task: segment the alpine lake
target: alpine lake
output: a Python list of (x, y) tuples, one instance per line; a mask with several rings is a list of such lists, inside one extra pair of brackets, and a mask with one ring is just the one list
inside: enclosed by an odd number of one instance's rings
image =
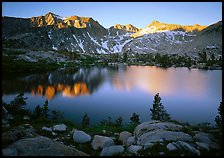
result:
[(172, 119), (193, 124), (204, 123), (215, 124), (215, 117), (218, 113), (217, 109), (222, 99), (222, 70), (213, 70), (191, 69), (183, 67), (173, 68), (162, 68), (154, 66), (132, 66), (119, 65), (115, 66), (94, 66), (84, 67), (64, 68), (54, 71), (41, 74), (31, 74), (24, 77), (15, 77), (2, 81), (3, 100), (8, 103), (15, 98), (15, 96), (21, 92), (24, 92), (24, 96), (28, 98), (26, 107), (32, 111), (38, 105), (42, 106), (47, 99), (49, 103), (49, 110), (60, 110), (63, 114), (64, 118), (69, 120), (80, 126), (84, 114), (87, 113), (90, 119), (90, 125), (96, 124), (110, 117), (114, 122), (120, 115), (123, 119), (122, 124), (129, 124), (133, 113), (139, 114), (140, 122), (151, 120), (151, 110), (155, 94), (158, 93), (161, 98), (161, 101), (166, 110), (170, 115)]

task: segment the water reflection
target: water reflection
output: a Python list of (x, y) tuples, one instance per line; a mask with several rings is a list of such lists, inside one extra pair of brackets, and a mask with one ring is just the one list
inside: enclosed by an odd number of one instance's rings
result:
[(61, 93), (63, 97), (74, 97), (82, 95), (89, 95), (95, 91), (100, 85), (108, 72), (106, 68), (101, 68), (93, 67), (91, 68), (85, 68), (75, 69), (77, 68), (69, 69), (63, 69), (56, 71), (40, 75), (31, 75), (24, 78), (20, 78), (12, 80), (6, 80), (2, 82), (3, 86), (3, 93), (7, 94), (14, 93), (18, 93), (22, 91), (25, 92), (31, 92), (32, 95), (44, 96), (48, 99), (51, 100), (57, 95)]
[(74, 97), (82, 95), (89, 95), (96, 91), (99, 87), (106, 79), (111, 81), (112, 86), (118, 90), (129, 91), (134, 90), (135, 88), (143, 90), (151, 95), (153, 95), (159, 92), (164, 95), (179, 95), (176, 93), (180, 91), (191, 95), (199, 97), (205, 92), (205, 88), (207, 84), (206, 74), (200, 73), (199, 70), (190, 70), (186, 68), (180, 68), (176, 69), (174, 68), (164, 69), (155, 67), (139, 66), (128, 66), (126, 67), (115, 67), (107, 68), (97, 67), (85, 68), (75, 69), (77, 68), (69, 69), (64, 69), (41, 75), (33, 75), (11, 81), (3, 81), (3, 92), (7, 94), (9, 93), (13, 93), (22, 91), (26, 92), (30, 92), (34, 95), (44, 96), (50, 100), (54, 98), (57, 94), (63, 93), (62, 94), (63, 97)]
[(205, 76), (198, 72), (199, 71), (190, 70), (186, 68), (179, 68), (177, 69), (173, 68), (165, 69), (154, 67), (130, 66), (132, 67), (127, 67), (126, 71), (123, 73), (118, 73), (117, 75), (113, 80), (113, 85), (116, 89), (121, 90), (125, 90), (129, 91), (138, 88), (147, 92), (152, 95), (153, 95), (159, 92), (165, 95), (176, 95), (178, 91), (182, 90), (184, 93), (188, 93), (190, 94), (199, 96), (200, 95), (204, 92), (206, 85), (205, 81), (206, 83)]
[(164, 69), (151, 66), (125, 66), (103, 67), (94, 67), (84, 68), (71, 68), (63, 69), (43, 74), (30, 75), (24, 78), (18, 78), (2, 81), (2, 91), (6, 99), (22, 91), (25, 92), (28, 98), (28, 106), (33, 107), (45, 101), (45, 98), (49, 100), (49, 108), (60, 110), (64, 112), (64, 117), (75, 123), (81, 124), (82, 117), (86, 111), (91, 119), (91, 123), (97, 123), (110, 116), (115, 119), (122, 115), (124, 123), (129, 123), (130, 117), (134, 112), (140, 114), (140, 121), (145, 121), (149, 120), (149, 109), (152, 104), (154, 95), (159, 92), (166, 110), (171, 114), (172, 118), (183, 121), (196, 122), (206, 122), (214, 123), (214, 118), (217, 114), (217, 108), (222, 96), (222, 72), (217, 70), (210, 71), (182, 68), (172, 68)]

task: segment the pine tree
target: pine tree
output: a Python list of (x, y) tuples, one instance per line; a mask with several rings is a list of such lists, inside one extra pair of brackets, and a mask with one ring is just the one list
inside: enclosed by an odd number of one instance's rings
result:
[(42, 114), (42, 110), (40, 106), (38, 104), (34, 110), (34, 114), (35, 118), (39, 118)]
[(218, 109), (218, 114), (220, 115), (217, 115), (215, 119), (216, 125), (217, 127), (222, 129), (222, 119), (223, 115), (222, 106), (222, 102), (220, 102), (220, 105)]
[(168, 121), (171, 119), (170, 115), (167, 113), (164, 107), (161, 102), (161, 98), (159, 97), (159, 93), (157, 93), (154, 97), (153, 106), (150, 110), (152, 114), (151, 115), (151, 119), (153, 120)]
[(140, 123), (139, 120), (139, 115), (138, 115), (134, 113), (133, 114), (130, 118), (132, 124), (139, 124)]
[(86, 112), (85, 115), (83, 117), (82, 121), (82, 125), (83, 127), (87, 127), (89, 124), (89, 120), (90, 120)]
[(49, 110), (48, 105), (48, 100), (46, 100), (42, 108), (43, 113), (44, 117), (48, 118), (46, 117), (50, 116), (48, 114)]

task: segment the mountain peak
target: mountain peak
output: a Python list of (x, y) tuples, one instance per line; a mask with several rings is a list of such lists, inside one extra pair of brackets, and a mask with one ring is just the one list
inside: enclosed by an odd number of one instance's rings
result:
[(48, 13), (45, 14), (47, 15), (52, 14), (53, 15), (57, 15), (52, 12), (48, 12)]
[(153, 20), (151, 24), (156, 24), (161, 23), (159, 21), (155, 20)]
[(121, 31), (121, 29), (131, 32), (136, 32), (140, 30), (136, 27), (130, 24), (125, 25), (117, 24), (115, 25), (114, 26), (115, 29), (120, 29)]

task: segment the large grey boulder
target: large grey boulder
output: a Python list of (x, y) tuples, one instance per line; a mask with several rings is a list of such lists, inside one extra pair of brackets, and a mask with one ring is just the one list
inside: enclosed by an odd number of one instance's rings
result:
[(122, 141), (123, 144), (126, 144), (127, 143), (127, 139), (132, 136), (132, 133), (131, 133), (127, 131), (124, 131), (120, 133), (119, 136), (119, 140)]
[(74, 142), (79, 143), (85, 143), (91, 141), (91, 136), (80, 130), (75, 130), (73, 134), (73, 138)]
[(3, 150), (3, 156), (15, 155), (18, 156), (87, 156), (89, 155), (83, 152), (64, 145), (58, 142), (53, 141), (50, 139), (46, 137), (42, 136), (38, 136), (38, 137), (22, 139), (15, 142), (11, 145), (4, 149)]
[(122, 145), (112, 145), (114, 146), (105, 147), (103, 148), (100, 154), (100, 156), (115, 156), (123, 153), (124, 151), (124, 149)]
[(104, 136), (96, 135), (95, 135), (91, 144), (93, 149), (96, 150), (100, 148), (102, 148), (114, 145), (114, 142), (112, 138)]
[(154, 121), (150, 121), (142, 123), (137, 126), (134, 131), (134, 135), (137, 137), (141, 136), (144, 133), (149, 132), (155, 130), (163, 129), (164, 130), (175, 131), (179, 131), (184, 128), (183, 127), (183, 126), (175, 124), (171, 122), (163, 122), (152, 120)]
[(162, 129), (160, 130), (154, 130), (150, 132), (145, 133), (138, 137), (137, 138), (137, 145), (140, 145), (145, 146), (145, 144), (152, 143), (167, 141), (176, 141), (180, 140), (188, 142), (193, 142), (193, 140), (191, 136), (190, 135), (183, 132), (167, 131)]
[(137, 154), (138, 151), (142, 150), (142, 146), (134, 145), (132, 145), (128, 147), (127, 150), (129, 152), (135, 154)]

